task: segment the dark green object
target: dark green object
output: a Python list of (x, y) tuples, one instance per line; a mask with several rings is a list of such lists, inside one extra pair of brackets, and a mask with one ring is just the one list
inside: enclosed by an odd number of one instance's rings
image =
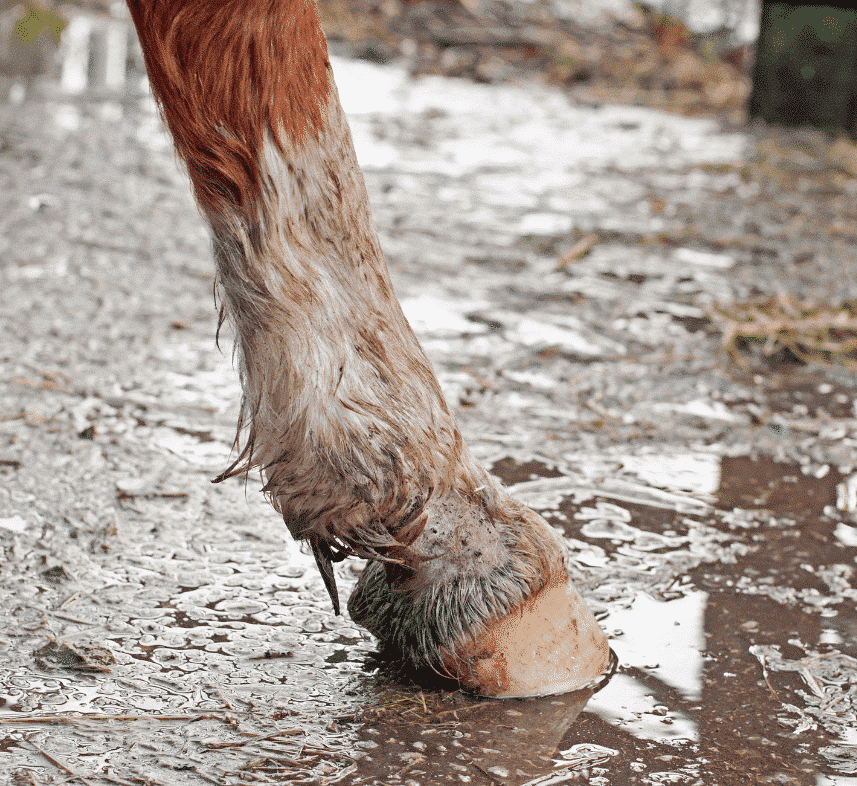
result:
[(22, 44), (35, 45), (43, 33), (47, 33), (58, 43), (62, 31), (65, 26), (65, 21), (50, 9), (33, 2), (26, 2), (23, 7), (21, 17), (16, 21), (13, 34), (13, 40)]
[(769, 123), (786, 126), (810, 126), (833, 132), (845, 130), (854, 136), (857, 131), (857, 10), (852, 3), (817, 4), (778, 2), (763, 2), (760, 30), (753, 73), (753, 85), (749, 106), (750, 119), (760, 119)]

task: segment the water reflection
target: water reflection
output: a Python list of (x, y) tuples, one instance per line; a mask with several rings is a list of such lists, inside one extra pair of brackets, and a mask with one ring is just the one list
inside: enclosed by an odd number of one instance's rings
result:
[(656, 453), (627, 456), (621, 459), (623, 468), (637, 477), (657, 487), (665, 486), (676, 491), (685, 491), (700, 495), (711, 495), (717, 492), (721, 483), (721, 456), (715, 452), (706, 453), (698, 452), (671, 453), (667, 454), (661, 451)]
[(490, 701), (456, 699), (451, 708), (438, 700), (438, 695), (386, 696), (374, 712), (371, 704), (363, 715), (366, 721), (359, 730), (355, 747), (369, 752), (358, 763), (352, 777), (355, 783), (374, 778), (385, 784), (392, 773), (405, 769), (417, 783), (456, 783), (481, 782), (486, 776), (499, 782), (523, 784), (536, 773), (585, 769), (617, 752), (591, 743), (579, 744), (559, 753), (560, 742), (580, 714), (591, 694), (587, 691), (542, 699)]
[[(791, 744), (806, 746), (815, 734), (830, 733), (837, 743), (820, 749), (828, 766), (846, 773), (854, 771), (854, 741), (848, 725), (857, 708), (849, 680), (857, 679), (856, 661), (832, 648), (854, 649), (852, 586), (836, 577), (855, 575), (848, 563), (853, 558), (853, 547), (845, 554), (834, 545), (848, 543), (851, 525), (816, 518), (823, 509), (833, 518), (848, 516), (847, 487), (840, 473), (831, 468), (801, 467), (769, 460), (721, 456), (713, 450), (679, 460), (654, 453), (619, 457), (612, 466), (602, 453), (591, 474), (602, 477), (606, 470), (629, 480), (624, 494), (612, 494), (609, 486), (572, 476), (590, 456), (572, 456), (558, 478), (557, 469), (522, 453), (517, 459), (532, 478), (516, 485), (550, 511), (573, 547), (573, 560), (586, 575), (599, 575), (589, 595), (608, 599), (602, 622), (620, 659), (620, 671), (603, 691), (593, 697), (564, 742), (597, 738), (624, 751), (642, 751), (642, 742), (691, 746), (699, 755), (717, 761), (730, 750), (747, 759), (748, 765), (791, 783), (814, 784), (816, 765), (788, 763)], [(658, 506), (625, 500), (632, 476), (669, 491), (675, 504)], [(812, 683), (826, 686), (818, 709), (812, 710), (812, 692), (802, 694), (783, 677), (784, 673), (821, 670)], [(786, 659), (777, 654), (778, 673), (753, 663), (755, 642), (770, 642), (790, 653), (797, 644), (804, 648)], [(688, 550), (684, 583), (668, 585), (658, 578), (664, 561), (671, 559), (683, 548)], [(716, 500), (723, 512), (699, 508), (694, 516), (682, 515), (688, 505), (679, 493)], [(639, 587), (632, 605), (613, 608), (609, 600), (622, 594), (613, 581), (627, 591)], [(795, 728), (788, 707), (806, 706), (813, 719)], [(789, 518), (781, 525), (769, 512), (808, 516), (799, 530)], [(682, 754), (683, 768), (663, 777), (686, 783), (692, 775)], [(808, 572), (826, 582), (825, 592), (804, 583)], [(520, 481), (515, 465), (507, 461), (493, 466)], [(849, 677), (829, 676), (822, 664), (835, 663)], [(566, 494), (561, 501), (544, 493), (563, 488)], [(764, 746), (768, 746), (769, 763), (761, 764)], [(794, 736), (783, 735), (782, 729), (792, 727)]]
[[(706, 645), (703, 624), (708, 595), (704, 592), (691, 592), (686, 597), (667, 602), (658, 601), (644, 594), (637, 596), (630, 608), (610, 614), (602, 622), (611, 639), (611, 645), (618, 656), (622, 673), (590, 701), (588, 710), (626, 729), (635, 736), (648, 739), (670, 739), (679, 737), (694, 741), (698, 739), (698, 724), (680, 708), (699, 702), (702, 696), (703, 653)], [(673, 697), (680, 701), (678, 708), (674, 706)]]

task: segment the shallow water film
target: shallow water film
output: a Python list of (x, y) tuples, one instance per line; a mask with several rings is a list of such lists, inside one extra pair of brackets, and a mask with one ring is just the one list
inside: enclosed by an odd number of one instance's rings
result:
[[(751, 344), (730, 356), (711, 320), (711, 305), (781, 294), (839, 303), (857, 297), (855, 180), (820, 138), (723, 132), (713, 120), (678, 118), (645, 108), (586, 104), (548, 88), (477, 85), (435, 77), (414, 81), (397, 67), (337, 60), (335, 68), (398, 294), (479, 459), (566, 537), (578, 586), (609, 636), (620, 667), (599, 693), (502, 702), (473, 698), (435, 680), (412, 681), (378, 661), (371, 636), (334, 612), (312, 560), (295, 547), (254, 480), (209, 483), (228, 464), (240, 392), (228, 351), (217, 351), (208, 237), (139, 76), (109, 96), (87, 88), (73, 62), (58, 84), (17, 105), (0, 105), (0, 717), (0, 784), (529, 784), (784, 784), (854, 786), (857, 776), (857, 381), (847, 365), (802, 365)], [(362, 568), (354, 561), (336, 567), (343, 599)]]

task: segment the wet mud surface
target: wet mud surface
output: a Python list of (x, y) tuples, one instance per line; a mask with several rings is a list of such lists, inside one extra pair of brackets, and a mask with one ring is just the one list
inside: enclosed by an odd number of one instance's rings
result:
[[(52, 96), (0, 109), (0, 549), (0, 784), (188, 784), (275, 783), (410, 784), (854, 784), (857, 775), (857, 380), (846, 369), (730, 360), (706, 315), (709, 304), (784, 290), (807, 297), (848, 298), (857, 295), (852, 175), (826, 158), (820, 140), (721, 132), (712, 120), (675, 118), (637, 107), (588, 106), (543, 88), (488, 87), (433, 78), (413, 82), (395, 68), (338, 61), (335, 67), (399, 296), (480, 459), (565, 536), (579, 586), (610, 637), (621, 666), (599, 694), (488, 702), (435, 683), (414, 684), (378, 665), (371, 636), (333, 612), (311, 560), (294, 546), (252, 479), (209, 483), (228, 464), (239, 391), (229, 352), (217, 351), (208, 238), (150, 104), (130, 88), (121, 101)], [(337, 566), (344, 599), (361, 567), (354, 563)]]

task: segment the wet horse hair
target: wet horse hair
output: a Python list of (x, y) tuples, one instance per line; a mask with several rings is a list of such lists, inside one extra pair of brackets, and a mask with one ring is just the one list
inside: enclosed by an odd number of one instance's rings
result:
[(430, 365), (396, 300), (369, 210), (367, 194), (334, 83), (315, 0), (128, 0), (143, 50), (152, 89), (191, 179), (196, 200), (212, 231), (220, 321), (233, 327), (243, 398), (236, 439), (237, 459), (217, 480), (259, 470), (268, 497), (295, 539), (309, 542), (338, 614), (339, 604), (332, 563), (353, 554), (370, 560), (349, 603), (350, 615), (410, 661), (443, 669), (462, 641), (478, 636), (489, 622), (514, 609), (564, 571), (562, 547), (556, 537), (546, 537), (544, 523), (514, 499), (471, 457)]

